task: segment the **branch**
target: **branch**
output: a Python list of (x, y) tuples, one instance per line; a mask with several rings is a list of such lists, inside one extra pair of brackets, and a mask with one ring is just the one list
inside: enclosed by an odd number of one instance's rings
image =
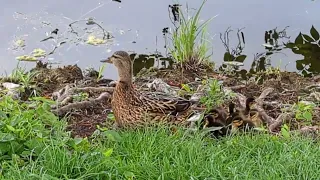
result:
[(111, 95), (109, 93), (105, 92), (98, 97), (98, 98), (91, 100), (87, 101), (79, 102), (72, 103), (55, 110), (52, 110), (53, 113), (59, 116), (62, 116), (66, 114), (72, 110), (76, 109), (79, 110), (87, 109), (91, 107), (99, 106), (99, 104), (103, 103), (111, 99)]
[(271, 132), (273, 132), (278, 128), (281, 126), (282, 126), (283, 122), (287, 122), (291, 119), (288, 119), (294, 115), (294, 113), (292, 112), (288, 113), (283, 113), (279, 115), (277, 119), (270, 123), (269, 124), (269, 128), (268, 126), (269, 132), (273, 133)]
[(54, 92), (52, 95), (53, 99), (57, 100), (59, 104), (59, 101), (61, 105), (63, 105), (71, 101), (72, 95), (74, 95), (76, 93), (82, 92), (93, 93), (100, 93), (107, 92), (111, 94), (113, 93), (114, 88), (112, 87), (86, 87), (82, 88), (76, 87), (71, 88), (70, 85), (66, 85), (66, 86), (57, 92)]

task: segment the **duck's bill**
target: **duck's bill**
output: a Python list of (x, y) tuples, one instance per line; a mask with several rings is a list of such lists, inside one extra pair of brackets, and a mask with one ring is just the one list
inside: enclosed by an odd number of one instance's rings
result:
[(111, 59), (112, 58), (108, 58), (100, 61), (101, 62), (108, 63), (112, 64), (113, 63)]

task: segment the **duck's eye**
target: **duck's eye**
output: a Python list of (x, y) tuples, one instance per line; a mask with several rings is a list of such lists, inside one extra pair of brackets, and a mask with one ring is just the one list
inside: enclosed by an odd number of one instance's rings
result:
[(234, 119), (233, 124), (238, 127), (242, 125), (243, 123), (243, 121), (241, 120), (235, 120)]
[(218, 113), (214, 113), (211, 115), (215, 118), (219, 117), (218, 116)]
[(258, 115), (258, 113), (254, 113), (253, 112), (252, 117), (257, 117)]
[(115, 58), (121, 59), (120, 58), (122, 57), (120, 55), (114, 54), (110, 57)]

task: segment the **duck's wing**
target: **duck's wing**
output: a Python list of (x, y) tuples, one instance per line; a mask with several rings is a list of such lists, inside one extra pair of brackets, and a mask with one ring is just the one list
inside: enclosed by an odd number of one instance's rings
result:
[(191, 101), (178, 97), (169, 96), (165, 94), (159, 93), (139, 93), (137, 97), (138, 97), (140, 102), (142, 102), (145, 107), (147, 107), (148, 110), (152, 112), (161, 112), (166, 113), (177, 112), (181, 112), (185, 111), (190, 108), (190, 107), (193, 103)]

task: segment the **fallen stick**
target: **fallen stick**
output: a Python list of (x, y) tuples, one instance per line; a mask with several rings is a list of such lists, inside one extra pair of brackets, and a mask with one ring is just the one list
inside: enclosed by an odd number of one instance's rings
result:
[(268, 127), (269, 131), (270, 133), (271, 131), (271, 133), (275, 131), (275, 129), (280, 128), (278, 127), (282, 126), (283, 122), (287, 122), (291, 119), (288, 118), (290, 118), (295, 114), (292, 112), (288, 112), (290, 113), (283, 113), (278, 116), (276, 120), (273, 121), (275, 122), (270, 123)]
[(259, 112), (262, 118), (268, 125), (273, 123), (276, 120), (268, 115), (267, 114), (263, 108), (264, 99), (271, 93), (274, 91), (274, 88), (266, 88), (255, 101), (256, 101), (256, 104), (254, 106)]
[(55, 99), (60, 105), (64, 105), (68, 103), (72, 100), (72, 96), (76, 93), (82, 92), (93, 93), (100, 93), (107, 92), (111, 94), (113, 93), (114, 88), (112, 87), (83, 87), (85, 88), (73, 87), (71, 89), (70, 85), (66, 85), (66, 86), (57, 92), (54, 92), (52, 95), (53, 99)]
[(310, 134), (312, 138), (318, 138), (319, 136), (320, 126), (306, 126), (302, 128), (299, 130), (295, 130), (298, 132), (302, 135), (306, 136), (310, 136)]
[(61, 116), (62, 116), (66, 114), (72, 110), (75, 109), (85, 109), (96, 106), (99, 106), (99, 104), (104, 103), (110, 100), (111, 99), (111, 95), (107, 92), (105, 92), (101, 94), (100, 95), (98, 98), (86, 101), (71, 103), (67, 105), (57, 109), (51, 111), (56, 115)]
[(246, 87), (245, 85), (237, 85), (235, 86), (230, 86), (225, 88), (227, 88), (234, 91), (237, 90), (242, 89)]

